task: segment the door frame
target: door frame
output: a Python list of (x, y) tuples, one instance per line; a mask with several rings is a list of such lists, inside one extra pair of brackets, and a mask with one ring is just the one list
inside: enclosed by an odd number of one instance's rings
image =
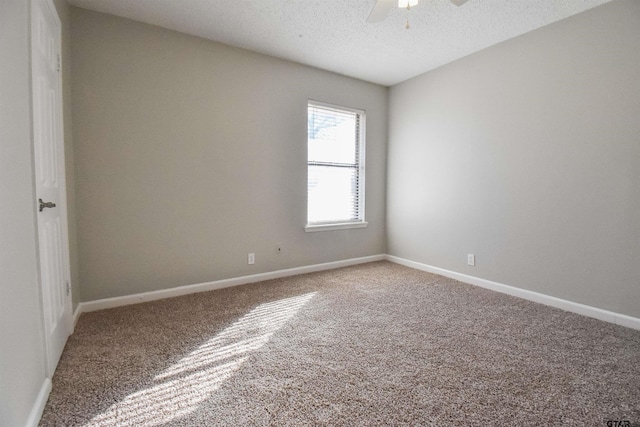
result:
[(67, 290), (65, 302), (65, 311), (67, 315), (64, 321), (67, 326), (70, 335), (73, 331), (72, 297), (67, 202), (67, 186), (65, 160), (64, 119), (63, 102), (62, 61), (62, 24), (53, 0), (30, 0), (30, 47), (31, 69), (31, 121), (34, 174), (34, 206), (36, 233), (38, 267), (37, 275), (40, 297), (40, 307), (43, 336), (43, 344), (45, 352), (45, 365), (47, 378), (52, 378), (58, 363), (52, 363), (51, 346), (46, 328), (47, 324), (45, 317), (45, 292), (42, 277), (42, 261), (40, 253), (42, 242), (40, 241), (38, 215), (39, 211), (38, 196), (35, 174), (38, 166), (35, 153), (36, 135), (35, 131), (36, 127), (34, 79), (35, 65), (33, 59), (35, 31), (35, 4), (39, 3), (50, 10), (55, 22), (55, 47), (58, 57), (59, 70), (56, 83), (58, 88), (55, 104), (58, 113), (54, 116), (57, 137), (60, 142), (59, 153), (59, 177), (60, 183), (59, 198), (56, 202), (60, 211), (62, 258), (63, 256), (63, 275)]

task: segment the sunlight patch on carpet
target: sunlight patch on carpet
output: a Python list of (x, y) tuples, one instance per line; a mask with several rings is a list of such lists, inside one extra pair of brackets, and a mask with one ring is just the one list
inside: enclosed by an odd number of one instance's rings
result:
[(133, 393), (95, 417), (86, 425), (91, 427), (126, 426), (155, 426), (164, 424), (193, 412), (219, 388), (234, 372), (238, 370), (250, 355), (268, 342), (272, 335), (297, 313), (317, 292), (302, 295), (259, 305), (223, 331), (181, 359), (154, 378), (154, 384), (147, 388)]

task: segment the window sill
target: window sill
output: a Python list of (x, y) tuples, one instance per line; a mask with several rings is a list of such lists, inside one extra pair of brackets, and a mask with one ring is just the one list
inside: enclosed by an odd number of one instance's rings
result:
[(305, 226), (305, 232), (311, 232), (328, 231), (348, 229), (357, 228), (363, 228), (367, 227), (368, 223), (363, 221), (364, 222), (350, 222), (340, 223), (318, 224), (309, 224)]

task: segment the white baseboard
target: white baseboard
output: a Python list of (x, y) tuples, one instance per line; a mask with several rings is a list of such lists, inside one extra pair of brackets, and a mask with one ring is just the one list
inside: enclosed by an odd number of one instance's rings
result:
[(52, 384), (50, 378), (45, 378), (37, 397), (33, 405), (26, 423), (24, 427), (37, 427), (39, 423), (43, 413), (47, 400), (52, 388)]
[(540, 293), (519, 288), (483, 279), (413, 261), (401, 258), (395, 256), (387, 255), (386, 259), (392, 262), (420, 270), (440, 275), (473, 285), (546, 305), (623, 326), (638, 330), (640, 330), (640, 318), (625, 315), (555, 297)]
[(299, 267), (227, 279), (204, 283), (183, 286), (161, 290), (135, 294), (126, 296), (109, 298), (80, 303), (74, 314), (74, 322), (77, 322), (78, 318), (81, 313), (94, 311), (151, 301), (185, 295), (194, 293), (203, 292), (280, 278), (314, 272), (339, 268), (353, 265), (385, 260), (387, 255), (382, 254), (370, 256)]
[(119, 297), (109, 298), (80, 303), (73, 314), (73, 326), (77, 324), (80, 314), (88, 312), (134, 304), (236, 286), (296, 275), (332, 269), (376, 261), (386, 260), (420, 270), (452, 278), (473, 285), (572, 312), (630, 328), (640, 330), (640, 319), (630, 316), (566, 300), (540, 293), (519, 288), (413, 261), (390, 255), (376, 255), (370, 256), (293, 268), (191, 285), (187, 285), (168, 289), (142, 293)]

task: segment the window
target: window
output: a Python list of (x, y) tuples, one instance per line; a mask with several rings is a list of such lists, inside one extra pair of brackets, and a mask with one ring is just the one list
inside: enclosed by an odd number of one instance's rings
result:
[(364, 185), (365, 111), (336, 106), (309, 100), (308, 107), (308, 179), (307, 224), (306, 231), (314, 231), (361, 227), (368, 225), (364, 220)]

